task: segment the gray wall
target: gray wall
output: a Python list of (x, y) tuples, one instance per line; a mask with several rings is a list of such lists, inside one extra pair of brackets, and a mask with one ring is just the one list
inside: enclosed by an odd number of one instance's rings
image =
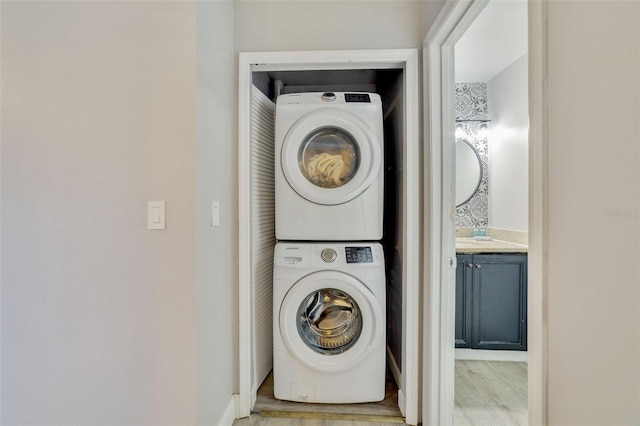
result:
[(551, 1), (549, 5), (548, 73), (549, 93), (549, 186), (548, 343), (549, 381), (548, 385), (549, 425), (610, 425), (637, 424), (640, 419), (640, 228), (639, 224), (640, 194), (639, 153), (640, 115), (640, 2), (559, 2)]
[(401, 1), (306, 1), (302, 2), (282, 1), (243, 1), (235, 2), (234, 36), (236, 52), (249, 51), (324, 50), (335, 49), (394, 48), (416, 48), (421, 46), (423, 35), (422, 21), (423, 17), (421, 1)]
[[(95, 2), (6, 2), (2, 3), (1, 39), (2, 126), (1, 133), (2, 208), (1, 212), (2, 282), (2, 424), (138, 424), (194, 424), (196, 408), (196, 324), (194, 192), (196, 60), (195, 39), (195, 3)], [(167, 201), (167, 228), (163, 231), (147, 230), (147, 200)]]
[(488, 168), (490, 186), (488, 208), (489, 225), (494, 228), (507, 229), (528, 232), (528, 132), (529, 128), (528, 117), (528, 62), (526, 54), (491, 79), (488, 83), (489, 117), (492, 121), (489, 125), (490, 132), (489, 141), (489, 157)]
[(422, 0), (422, 40), (426, 37), (427, 33), (433, 24), (445, 3), (446, 3), (446, 0)]
[[(233, 394), (238, 392), (237, 380), (238, 374), (238, 329), (237, 260), (238, 240), (237, 187), (236, 102), (237, 86), (233, 84), (236, 74), (236, 62), (233, 52), (233, 1), (197, 2), (197, 83), (196, 172), (195, 176), (196, 198), (196, 292), (198, 340), (197, 345), (197, 413), (198, 425), (217, 425)], [(220, 226), (211, 228), (211, 201), (220, 201)]]
[[(422, 36), (422, 2), (307, 2), (303, 5), (288, 2), (112, 3), (24, 3), (2, 2), (2, 424), (194, 424), (217, 424), (237, 389), (237, 248), (236, 59), (234, 51), (255, 50), (419, 47)], [(147, 200), (167, 200), (167, 230), (146, 230)], [(221, 202), (221, 226), (209, 227), (210, 202)], [(316, 16), (334, 16), (334, 25), (328, 30)]]

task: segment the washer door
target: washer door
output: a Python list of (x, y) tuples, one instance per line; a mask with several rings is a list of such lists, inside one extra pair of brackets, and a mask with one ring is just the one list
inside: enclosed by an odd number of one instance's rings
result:
[(372, 347), (380, 344), (384, 334), (384, 316), (374, 295), (362, 282), (347, 274), (335, 271), (321, 271), (306, 276), (293, 285), (286, 295), (280, 308), (279, 321), (281, 335), (287, 349), (299, 362), (314, 370), (324, 373), (337, 373), (350, 369), (364, 357)]
[(381, 159), (381, 145), (373, 131), (358, 117), (346, 111), (333, 108), (326, 108), (309, 113), (302, 117), (291, 127), (284, 140), (281, 155), (281, 163), (284, 174), (288, 183), (299, 195), (312, 202), (325, 205), (333, 205), (345, 203), (356, 197), (369, 187), (380, 171)]

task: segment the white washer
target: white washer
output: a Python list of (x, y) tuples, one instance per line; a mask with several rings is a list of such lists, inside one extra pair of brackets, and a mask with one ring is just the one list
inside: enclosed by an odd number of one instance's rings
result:
[(274, 261), (273, 315), (274, 394), (278, 399), (302, 402), (329, 403), (351, 403), (381, 401), (385, 395), (385, 326), (385, 278), (383, 249), (379, 243), (328, 243), (278, 243), (275, 248)]
[(275, 129), (275, 182), (276, 238), (280, 240), (348, 241), (378, 240), (382, 238), (383, 211), (383, 128), (382, 105), (379, 95), (372, 93), (317, 92), (280, 95), (277, 99)]

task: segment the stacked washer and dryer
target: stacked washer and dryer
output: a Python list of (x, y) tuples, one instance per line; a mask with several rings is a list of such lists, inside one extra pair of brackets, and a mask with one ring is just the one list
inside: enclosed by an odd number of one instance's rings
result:
[(383, 220), (383, 116), (380, 96), (373, 93), (318, 92), (280, 95), (276, 102), (275, 145), (275, 183), (276, 245), (274, 255), (273, 300), (274, 396), (283, 400), (323, 403), (350, 403), (380, 401), (385, 397), (386, 303), (384, 255), (382, 247), (377, 241), (382, 238)]

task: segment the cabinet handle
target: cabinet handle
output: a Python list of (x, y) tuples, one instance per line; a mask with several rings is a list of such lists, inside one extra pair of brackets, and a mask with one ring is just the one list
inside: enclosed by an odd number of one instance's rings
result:
[(482, 265), (481, 267), (481, 264), (477, 264), (475, 265), (477, 269), (481, 269)]
[(468, 263), (467, 265), (469, 268), (473, 268), (473, 264), (472, 263)]

